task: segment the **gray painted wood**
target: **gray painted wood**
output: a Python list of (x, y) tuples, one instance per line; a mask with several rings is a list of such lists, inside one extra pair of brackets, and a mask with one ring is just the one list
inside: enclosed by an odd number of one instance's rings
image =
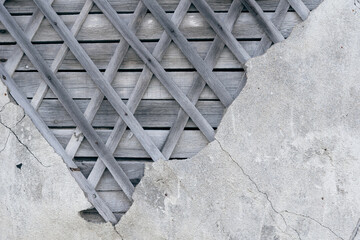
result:
[(209, 24), (217, 34), (224, 42), (238, 60), (239, 62), (243, 64), (248, 60), (250, 59), (250, 56), (235, 38), (226, 25), (215, 15), (213, 11), (210, 7), (206, 2), (205, 0), (191, 0), (194, 5), (204, 17)]
[[(36, 5), (32, 1), (26, 0), (13, 0), (9, 1), (6, 1), (5, 5), (10, 12), (19, 14), (22, 13), (27, 14), (32, 13), (36, 9)], [(53, 4), (55, 11), (63, 13), (79, 13), (85, 1), (86, 0), (58, 0)], [(110, 4), (113, 6), (116, 11), (121, 12), (133, 12), (137, 5), (137, 1), (129, 1), (109, 0)], [(207, 1), (214, 11), (227, 11), (233, 0), (207, 0)], [(264, 11), (274, 11), (278, 4), (279, 0), (257, 0), (257, 1)], [(158, 0), (159, 4), (167, 11), (174, 11), (178, 4), (179, 0)], [(305, 5), (311, 10), (315, 8), (322, 0), (304, 0)], [(99, 12), (98, 8), (94, 7), (91, 12)], [(189, 9), (192, 11), (196, 10), (193, 6)]]
[(288, 1), (291, 6), (299, 15), (303, 21), (306, 20), (310, 13), (310, 11), (303, 2), (302, 0), (288, 0)]
[[(35, 0), (35, 2), (40, 9), (47, 18), (48, 20), (64, 40), (69, 48), (86, 70), (94, 82), (107, 98), (114, 108), (129, 127), (142, 144), (142, 145), (153, 159), (154, 161), (165, 158), (164, 157), (149, 137), (121, 99), (119, 96), (96, 67), (84, 50), (73, 36), (59, 17), (49, 5), (40, 0)], [(92, 142), (93, 147), (99, 151), (99, 157), (104, 158), (103, 160), (107, 161), (106, 158), (110, 158), (111, 154), (108, 150), (104, 143), (99, 140), (93, 140), (98, 138), (97, 134), (92, 134), (92, 139), (89, 139), (90, 134), (93, 130), (93, 129), (84, 116), (81, 113), (81, 121), (75, 121), (76, 116), (75, 112), (72, 117), (77, 125), (88, 139), (88, 140)], [(115, 166), (112, 161), (111, 165), (105, 162), (108, 168), (111, 167), (115, 169), (108, 169), (114, 174), (123, 174), (122, 170), (117, 165)], [(128, 190), (124, 189), (127, 195), (130, 196), (130, 186)], [(89, 128), (85, 128), (85, 126), (90, 126)], [(116, 169), (120, 172), (114, 170)]]
[[(105, 40), (113, 41), (121, 39), (121, 36), (103, 14), (90, 14), (84, 23), (82, 28), (76, 38), (84, 42), (88, 41)], [(179, 28), (186, 38), (190, 40), (206, 39), (213, 38), (217, 35), (200, 13), (194, 13), (188, 12)], [(263, 30), (258, 24), (257, 20), (253, 17), (251, 13), (245, 12), (239, 18), (236, 22), (232, 33), (236, 39), (248, 39), (261, 38), (263, 34)], [(140, 25), (136, 35), (141, 40), (156, 40), (160, 38), (163, 31), (162, 27), (155, 19), (152, 14), (147, 14)], [(47, 21), (43, 21), (38, 31), (32, 40), (38, 42), (57, 41), (61, 41), (60, 37)], [(280, 30), (284, 37), (288, 36), (295, 25), (302, 21), (296, 12), (289, 12)], [(62, 15), (60, 16), (69, 28), (72, 26), (77, 18), (77, 15)], [(13, 16), (22, 28), (24, 29), (30, 18), (30, 16)], [(15, 42), (8, 33), (1, 33), (1, 39), (5, 42)], [(119, 14), (119, 17), (128, 23), (132, 14)], [(215, 13), (218, 19), (224, 19), (227, 13)], [(265, 12), (266, 18), (271, 18), (275, 12)], [(170, 19), (173, 13), (168, 13)], [(2, 25), (0, 24), (0, 30)]]
[[(283, 22), (290, 6), (287, 0), (280, 0), (279, 4), (276, 10), (275, 14), (272, 19), (273, 22), (276, 27), (279, 28)], [(254, 51), (253, 56), (258, 56), (264, 53), (271, 46), (272, 42), (272, 40), (267, 36), (269, 35), (264, 34), (257, 49)], [(237, 89), (234, 96), (238, 96), (242, 90), (246, 83), (246, 77), (244, 74), (241, 79), (240, 84)]]
[[(114, 53), (118, 44), (116, 43), (88, 43), (80, 45), (82, 46), (99, 69), (106, 69), (110, 59)], [(174, 43), (171, 43), (169, 47), (165, 52), (161, 62), (162, 66), (167, 70), (185, 70), (194, 69)], [(141, 59), (139, 59), (134, 51), (130, 47), (119, 69), (123, 72), (136, 70), (141, 71), (144, 65)], [(241, 64), (237, 61), (229, 50), (226, 47), (222, 52), (218, 61), (214, 69), (228, 70), (227, 69), (241, 68)], [(61, 45), (57, 44), (34, 44), (45, 59), (50, 66), (54, 58)], [(59, 70), (74, 71), (84, 69), (74, 56), (70, 53), (68, 53)], [(198, 41), (196, 42), (191, 42), (191, 44), (197, 51), (202, 58), (205, 58), (207, 52), (211, 44), (211, 41)], [(12, 51), (16, 47), (13, 45), (0, 45), (1, 57), (6, 59), (12, 55)], [(17, 69), (23, 71), (31, 71), (35, 69), (27, 57), (24, 57), (21, 61)], [(256, 49), (258, 41), (240, 41), (246, 50), (251, 53)], [(147, 42), (143, 45), (151, 51), (153, 51), (156, 45), (156, 42)]]
[[(135, 112), (145, 92), (148, 88), (153, 75), (150, 69), (145, 66), (143, 70), (131, 95), (127, 104), (132, 112)], [(109, 139), (107, 141), (109, 148), (114, 152), (126, 130), (126, 126), (123, 121), (119, 118), (115, 124), (114, 129), (110, 135)], [(173, 21), (176, 26), (179, 26), (190, 6), (190, 0), (181, 0), (172, 17), (171, 21)], [(153, 52), (153, 56), (158, 60), (161, 60), (166, 50), (170, 44), (171, 40), (168, 35), (164, 32), (162, 35)], [(105, 165), (100, 161), (97, 160), (96, 164), (88, 179), (95, 187), (100, 180), (103, 173), (105, 169)], [(145, 117), (148, 119), (148, 115)]]
[[(72, 98), (78, 98), (89, 99), (93, 97), (97, 88), (88, 75), (84, 72), (58, 72), (57, 76), (61, 79), (64, 86)], [(137, 84), (141, 73), (139, 72), (118, 72), (112, 84), (112, 86), (115, 90), (124, 100), (129, 99)], [(13, 77), (19, 87), (28, 98), (32, 98), (41, 80), (40, 75), (36, 72), (16, 72)], [(145, 92), (142, 99), (147, 100), (168, 100), (173, 98), (154, 75), (150, 81), (148, 88)], [(244, 72), (238, 71), (230, 72), (222, 71), (220, 72), (214, 72), (217, 76), (221, 78), (227, 90), (233, 95), (239, 83), (239, 79), (244, 75)], [(195, 72), (179, 72), (169, 72), (169, 74), (175, 82), (184, 93), (188, 92), (192, 85)], [(204, 100), (217, 100), (216, 95), (212, 92), (210, 88), (206, 87), (201, 94), (199, 99)], [(49, 90), (45, 97), (48, 98), (55, 98), (57, 97)]]
[[(188, 158), (193, 156), (209, 143), (199, 130), (184, 130), (179, 140), (171, 157), (174, 158)], [(149, 155), (143, 148), (135, 136), (131, 132), (130, 130), (126, 130), (121, 140), (114, 153), (114, 157), (125, 159), (133, 158), (151, 160)], [(159, 148), (164, 145), (166, 139), (169, 133), (169, 130), (145, 130), (148, 135), (154, 140), (155, 145)], [(93, 158), (97, 158), (98, 156), (87, 140), (85, 139), (74, 157)], [(73, 133), (73, 129), (52, 129), (52, 130), (59, 141), (65, 147)], [(112, 131), (109, 129), (95, 129), (100, 138), (105, 142), (109, 137)]]
[[(78, 171), (71, 171), (70, 168), (77, 168), (77, 166), (67, 154), (57, 139), (25, 97), (24, 96), (17, 87), (14, 81), (1, 64), (0, 63), (0, 68), (1, 78), (3, 82), (9, 89), (11, 95), (20, 106), (22, 106), (26, 113), (31, 119), (34, 124), (40, 132), (48, 142), (54, 149), (63, 159), (67, 166), (71, 174), (77, 182), (86, 195), (90, 203), (97, 209), (99, 213), (106, 221), (110, 221), (111, 223), (116, 224), (117, 220), (113, 213), (107, 205), (91, 185), (87, 181), (82, 173)], [(0, 5), (0, 10), (1, 14), (0, 19), (4, 18), (4, 10), (6, 10), (1, 3)]]
[[(125, 40), (121, 40), (118, 44), (113, 55), (105, 72), (104, 77), (110, 85), (113, 81), (118, 69), (123, 60), (125, 55), (128, 50), (129, 46)], [(98, 88), (92, 92), (92, 96), (90, 101), (84, 112), (84, 115), (89, 122), (91, 123), (99, 109), (104, 97), (102, 93)], [(67, 145), (66, 150), (70, 156), (74, 156), (82, 141), (83, 137), (79, 128), (77, 128), (74, 133), (74, 134)], [(138, 8), (135, 12), (132, 20), (130, 21), (129, 26), (134, 32), (136, 29), (146, 13), (147, 9), (143, 4), (139, 2)], [(118, 116), (117, 114), (113, 117), (117, 118)], [(110, 152), (112, 150), (109, 148)]]
[[(170, 128), (174, 122), (180, 108), (175, 100), (142, 100), (137, 107), (134, 115), (141, 125), (145, 128)], [(57, 99), (45, 99), (38, 111), (48, 126), (52, 128), (55, 127), (74, 128), (76, 125)], [(196, 106), (200, 112), (202, 114), (212, 127), (216, 128), (219, 124), (224, 111), (224, 106), (218, 101), (211, 101), (208, 100), (204, 101), (198, 101)], [(107, 127), (105, 128), (114, 127), (118, 120), (118, 115), (111, 105), (108, 100), (104, 100), (92, 122), (92, 126), (96, 128)], [(75, 99), (74, 101), (79, 107), (82, 112), (86, 109), (89, 103), (89, 100)], [(190, 119), (187, 124), (186, 127), (196, 128), (196, 126)], [(129, 107), (129, 101), (125, 101), (127, 104)], [(79, 139), (80, 142), (81, 137)]]
[(250, 11), (255, 17), (263, 28), (266, 33), (273, 42), (276, 43), (280, 42), (284, 40), (284, 38), (280, 32), (270, 19), (267, 18), (264, 13), (260, 6), (259, 6), (255, 0), (242, 0), (243, 5), (244, 4), (248, 11)]
[[(93, 5), (93, 4), (92, 0), (87, 0), (84, 5), (79, 15), (71, 29), (71, 33), (75, 36), (79, 33), (80, 29), (88, 15), (88, 14), (91, 9)], [(31, 102), (31, 103), (36, 110), (38, 109), (43, 99), (47, 92), (49, 87), (47, 85), (44, 81), (41, 81), (41, 82)], [(51, 65), (50, 69), (55, 73), (57, 72), (61, 65), (68, 51), (68, 48), (66, 44), (62, 44), (54, 60)]]
[[(172, 127), (165, 143), (163, 146), (162, 151), (165, 157), (169, 159), (173, 152), (189, 119), (188, 115), (180, 109), (178, 113), (177, 117)], [(205, 62), (208, 66), (213, 68), (222, 51), (225, 46), (220, 37), (218, 35), (214, 40), (205, 58)], [(229, 31), (231, 31), (233, 27), (235, 22), (243, 8), (240, 0), (234, 0), (230, 8), (227, 16), (225, 20), (225, 25), (229, 27)], [(196, 104), (205, 86), (205, 82), (201, 80), (201, 76), (197, 75), (193, 79), (193, 84), (187, 95), (189, 96), (193, 104)]]
[(160, 64), (151, 54), (138, 39), (130, 30), (126, 25), (119, 17), (115, 11), (107, 1), (102, 1), (94, 0), (96, 4), (108, 18), (129, 44), (135, 51), (138, 55), (157, 77), (177, 101), (180, 105), (188, 114), (203, 133), (209, 140), (214, 140), (214, 131), (209, 124), (200, 113), (189, 100), (186, 96), (174, 82), (171, 78), (169, 74), (167, 74)]
[[(56, 76), (46, 64), (39, 53), (29, 40), (21, 29), (2, 4), (0, 6), (0, 19), (25, 53), (37, 68), (40, 73), (43, 80), (47, 82), (52, 91), (56, 94), (63, 105), (76, 124), (81, 127), (82, 131), (89, 141), (94, 149), (105, 161), (105, 163), (112, 174), (127, 196), (131, 201), (134, 188), (124, 172), (122, 170), (116, 163), (115, 159), (108, 151), (98, 135), (84, 117), (80, 109), (75, 104), (62, 85)], [(43, 5), (51, 8), (45, 1)], [(42, 11), (45, 16), (50, 19), (48, 15), (44, 14), (44, 11)], [(69, 36), (71, 34), (67, 28), (68, 34)]]
[[(214, 92), (218, 97), (223, 104), (227, 107), (232, 103), (233, 99), (219, 79), (215, 76), (211, 70), (205, 63), (202, 58), (198, 55), (196, 51), (189, 43), (175, 24), (167, 17), (165, 12), (155, 0), (142, 0), (143, 2), (152, 13), (157, 20), (163, 27), (164, 29), (176, 44), (182, 52), (192, 64), (208, 85)], [(240, 50), (241, 56), (244, 60), (248, 55), (244, 55)], [(243, 52), (247, 52), (244, 49)], [(242, 46), (239, 44), (240, 48)]]

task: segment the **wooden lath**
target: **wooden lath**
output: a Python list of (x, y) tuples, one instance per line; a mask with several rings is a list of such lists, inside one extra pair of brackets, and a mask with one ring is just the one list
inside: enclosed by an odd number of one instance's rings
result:
[[(86, 0), (70, 31), (52, 7), (53, 0), (34, 0), (37, 7), (23, 32), (20, 27), (4, 6), (4, 0), (2, 0), (0, 6), (0, 20), (20, 46), (4, 66), (0, 65), (3, 82), (8, 86), (13, 97), (25, 110), (47, 140), (64, 159), (69, 169), (96, 209), (105, 220), (115, 223), (119, 220), (95, 189), (107, 169), (128, 198), (125, 209), (131, 202), (134, 188), (125, 172), (115, 159), (114, 154), (128, 126), (153, 161), (170, 158), (189, 120), (193, 121), (208, 141), (213, 141), (215, 133), (214, 129), (195, 106), (205, 87), (209, 86), (225, 107), (229, 106), (242, 89), (246, 81), (244, 74), (234, 95), (229, 92), (219, 77), (214, 74), (213, 70), (225, 45), (242, 65), (249, 59), (250, 55), (234, 36), (231, 31), (244, 6), (253, 15), (265, 33), (252, 55), (260, 55), (274, 43), (280, 42), (285, 39), (279, 30), (291, 5), (304, 21), (309, 14), (309, 10), (301, 0), (279, 0), (274, 16), (270, 20), (255, 0), (233, 0), (224, 20), (220, 19), (205, 0), (179, 0), (171, 19), (156, 0), (145, 0), (139, 1), (129, 22), (125, 23), (107, 0)], [(159, 148), (140, 124), (134, 115), (149, 85), (154, 74), (181, 107), (163, 146)], [(103, 75), (92, 60), (76, 39), (93, 6), (93, 2), (97, 6), (122, 36)], [(83, 113), (65, 89), (56, 74), (70, 49), (98, 88)], [(64, 150), (63, 148), (37, 111), (50, 87), (77, 126)], [(194, 49), (179, 28), (189, 9), (197, 9), (214, 31), (216, 35), (205, 57), (201, 57)], [(160, 63), (172, 40), (197, 72), (192, 78), (193, 84), (186, 95), (182, 91)], [(130, 46), (145, 64), (126, 104), (111, 85), (120, 66), (123, 62)], [(46, 63), (43, 57), (30, 41), (38, 30), (44, 15), (64, 42), (58, 51), (50, 67)], [(12, 77), (25, 52), (43, 79), (30, 103), (19, 89)], [(119, 116), (105, 144), (91, 124), (102, 103), (105, 96)], [(135, 34), (147, 11), (148, 9), (164, 30), (152, 53), (148, 50)], [(92, 146), (98, 157), (87, 179), (78, 169), (73, 160), (85, 138)]]

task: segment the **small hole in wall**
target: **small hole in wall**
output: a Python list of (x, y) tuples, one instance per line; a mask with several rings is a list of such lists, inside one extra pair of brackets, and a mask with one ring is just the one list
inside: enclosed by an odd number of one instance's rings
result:
[(20, 163), (16, 165), (17, 168), (21, 170), (23, 164), (21, 163)]
[[(97, 211), (95, 208), (91, 208), (93, 209), (89, 209), (81, 211), (79, 213), (82, 218), (88, 222), (95, 223), (99, 223), (97, 224), (104, 223), (105, 223), (104, 219), (101, 216)], [(114, 212), (115, 217), (119, 220), (125, 213), (123, 212)]]

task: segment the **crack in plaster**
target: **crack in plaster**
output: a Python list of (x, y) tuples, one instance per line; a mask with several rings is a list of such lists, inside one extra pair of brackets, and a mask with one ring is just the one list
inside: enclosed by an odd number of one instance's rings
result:
[[(287, 213), (302, 217), (311, 220), (315, 222), (324, 228), (328, 230), (339, 239), (343, 240), (345, 239), (341, 237), (337, 234), (329, 227), (317, 220), (312, 217), (302, 214), (300, 214), (286, 210), (279, 211), (275, 209), (274, 205), (270, 199), (267, 193), (263, 191), (261, 191), (257, 183), (251, 178), (249, 174), (247, 174), (238, 162), (234, 160), (234, 159), (229, 152), (224, 149), (221, 143), (218, 139), (214, 139), (219, 143), (219, 145), (223, 152), (227, 154), (232, 161), (239, 167), (242, 172), (254, 185), (259, 193), (263, 194), (265, 196), (271, 207), (274, 212), (280, 215), (284, 222), (287, 227), (289, 227), (295, 231), (299, 237), (299, 239), (301, 239), (297, 230), (294, 228), (288, 225), (285, 218), (282, 213), (286, 212)], [(360, 218), (357, 227), (358, 229), (360, 226)], [(354, 238), (357, 235), (355, 234)], [(352, 240), (354, 239), (349, 239)]]
[(360, 217), (359, 219), (356, 226), (355, 227), (350, 238), (350, 240), (354, 240), (357, 235), (358, 231), (360, 227)]
[[(17, 135), (11, 128), (6, 125), (0, 120), (0, 124), (6, 128), (10, 131), (9, 136), (12, 133), (20, 144), (25, 147), (28, 152), (36, 159), (36, 161), (44, 167), (51, 167), (51, 165), (46, 165), (41, 162), (29, 148), (26, 144), (21, 141)], [(24, 119), (25, 115), (24, 113), (24, 116), (20, 119), (21, 120), (17, 122), (15, 126), (23, 119)]]

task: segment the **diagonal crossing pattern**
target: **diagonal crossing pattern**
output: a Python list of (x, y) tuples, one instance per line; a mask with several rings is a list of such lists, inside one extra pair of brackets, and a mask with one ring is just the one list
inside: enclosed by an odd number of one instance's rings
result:
[[(8, 87), (13, 97), (25, 110), (47, 140), (64, 159), (74, 177), (102, 218), (115, 224), (119, 219), (111, 202), (103, 199), (102, 180), (107, 175), (111, 175), (123, 195), (116, 195), (115, 200), (124, 206), (120, 209), (126, 210), (131, 204), (134, 187), (130, 180), (131, 172), (118, 163), (115, 156), (128, 127), (147, 154), (153, 161), (170, 159), (190, 119), (201, 132), (208, 142), (214, 139), (215, 129), (199, 110), (197, 104), (207, 85), (225, 107), (229, 106), (233, 100), (241, 91), (246, 82), (245, 74), (241, 74), (236, 91), (232, 93), (228, 90), (223, 80), (213, 71), (226, 48), (241, 66), (252, 56), (259, 56), (274, 43), (282, 42), (285, 37), (281, 31), (281, 27), (291, 6), (304, 21), (310, 12), (302, 0), (280, 0), (271, 19), (256, 0), (233, 0), (225, 16), (219, 17), (206, 0), (180, 0), (173, 13), (169, 15), (156, 0), (140, 0), (128, 21), (124, 21), (110, 3), (106, 0), (86, 0), (70, 29), (52, 7), (53, 0), (34, 0), (37, 7), (23, 30), (6, 8), (2, 0), (0, 6), (0, 21), (15, 40), (18, 46), (4, 65), (0, 65), (1, 78)], [(163, 142), (159, 144), (157, 139), (149, 135), (135, 115), (152, 81), (154, 75), (180, 107)], [(120, 34), (120, 39), (103, 74), (83, 47), (81, 42), (76, 39), (90, 15), (94, 4)], [(96, 88), (84, 110), (81, 110), (57, 74), (70, 50), (93, 82)], [(45, 101), (46, 94), (54, 94), (76, 125), (65, 148), (55, 136), (54, 131), (49, 128), (38, 112)], [(198, 11), (216, 35), (204, 56), (200, 55), (181, 29), (181, 25), (190, 9)], [(144, 64), (143, 68), (126, 103), (112, 85), (130, 50), (134, 51)], [(172, 46), (176, 46), (196, 72), (192, 77), (192, 84), (185, 94), (162, 63), (163, 58)], [(48, 66), (45, 59), (31, 41), (41, 28), (44, 16), (63, 42), (57, 52), (50, 66)], [(255, 48), (250, 53), (233, 33), (234, 28), (244, 8), (254, 17), (257, 25), (263, 30), (263, 35)], [(30, 101), (17, 85), (13, 77), (25, 53), (42, 78)], [(100, 132), (92, 125), (104, 102), (104, 96), (117, 114), (117, 118), (106, 141), (100, 136)], [(161, 37), (150, 51), (147, 46), (136, 34), (145, 20), (148, 10), (162, 29)], [(86, 141), (96, 153), (96, 160), (87, 174), (77, 171), (78, 167), (73, 161)]]

